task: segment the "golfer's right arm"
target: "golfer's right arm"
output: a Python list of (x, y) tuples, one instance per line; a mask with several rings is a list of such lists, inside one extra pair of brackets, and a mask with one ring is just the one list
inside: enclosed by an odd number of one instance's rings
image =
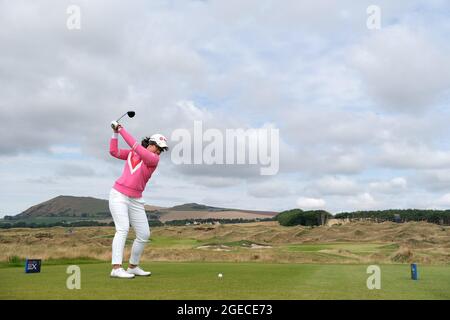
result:
[(118, 148), (118, 133), (114, 132), (114, 133), (110, 141), (110, 154), (114, 157), (119, 159), (126, 160), (128, 156), (128, 155), (131, 150), (127, 150), (121, 149)]

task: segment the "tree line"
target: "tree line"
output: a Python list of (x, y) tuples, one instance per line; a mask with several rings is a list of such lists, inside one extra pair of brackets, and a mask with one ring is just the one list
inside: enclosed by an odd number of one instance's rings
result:
[(273, 218), (255, 219), (244, 219), (240, 218), (228, 219), (220, 219), (208, 218), (206, 219), (190, 219), (178, 220), (166, 221), (163, 225), (178, 226), (188, 225), (195, 224), (208, 224), (216, 223), (225, 224), (248, 223), (266, 221), (271, 221), (275, 220)]
[[(85, 220), (81, 221), (66, 222), (64, 221), (45, 223), (41, 223), (20, 221), (15, 223), (0, 223), (0, 229), (23, 228), (38, 228), (61, 227), (89, 227), (98, 226), (102, 227), (107, 226), (113, 227), (115, 222), (102, 222), (91, 220)], [(150, 227), (160, 226), (164, 225), (158, 220), (149, 220)]]
[[(99, 227), (107, 226), (114, 227), (114, 222), (102, 222), (91, 220), (85, 220), (81, 221), (77, 221), (69, 222), (61, 221), (57, 222), (43, 223), (29, 222), (21, 221), (13, 223), (0, 222), (0, 229), (21, 228), (37, 228), (60, 227), (82, 227), (101, 226)], [(190, 219), (167, 221), (164, 223), (158, 220), (150, 219), (149, 224), (150, 227), (155, 227), (167, 225), (170, 226), (181, 226), (193, 224), (220, 223), (220, 224), (243, 223), (247, 223), (261, 221), (272, 221), (274, 218), (260, 219), (243, 219)]]
[(345, 212), (339, 213), (334, 216), (323, 210), (304, 211), (300, 209), (294, 209), (280, 212), (275, 218), (279, 223), (280, 225), (287, 226), (301, 225), (306, 226), (318, 226), (326, 224), (329, 218), (342, 219), (358, 220), (362, 219), (377, 222), (381, 222), (390, 221), (395, 222), (422, 221), (444, 225), (450, 225), (450, 210), (432, 210), (410, 209), (394, 209), (374, 211), (367, 211)]
[[(259, 219), (190, 219), (167, 221), (164, 223), (156, 219), (149, 219), (149, 225), (152, 227), (168, 225), (171, 226), (180, 226), (194, 224), (214, 223), (227, 224), (246, 223), (262, 221), (278, 221), (280, 225), (287, 226), (301, 225), (308, 226), (318, 226), (326, 224), (330, 218), (357, 220), (363, 219), (378, 222), (390, 221), (395, 222), (422, 221), (444, 225), (450, 225), (450, 210), (403, 209), (398, 209), (346, 212), (339, 213), (334, 216), (325, 210), (318, 210), (304, 211), (301, 209), (293, 209), (291, 210), (283, 211), (273, 218)], [(47, 223), (41, 223), (20, 221), (13, 223), (13, 219), (5, 219), (4, 222), (0, 222), (0, 229), (19, 228), (42, 228), (59, 226), (64, 227), (110, 226), (114, 226), (113, 222), (108, 223), (91, 220), (68, 222), (63, 221)]]
[(431, 223), (446, 225), (450, 225), (450, 210), (403, 209), (389, 209), (391, 210), (368, 211), (345, 212), (334, 215), (336, 219), (363, 219), (372, 220), (378, 222), (390, 221), (397, 222), (419, 221), (423, 221)]
[(294, 209), (290, 210), (284, 211), (278, 214), (275, 218), (279, 223), (280, 225), (285, 226), (303, 225), (304, 226), (318, 226), (326, 224), (329, 219), (333, 217), (330, 213), (324, 210), (318, 210), (304, 211), (300, 209)]

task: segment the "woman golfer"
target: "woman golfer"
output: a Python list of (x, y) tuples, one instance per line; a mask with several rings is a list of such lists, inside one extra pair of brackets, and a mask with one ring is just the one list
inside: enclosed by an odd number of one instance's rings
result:
[[(167, 141), (163, 135), (159, 134), (155, 134), (142, 140), (140, 145), (121, 125), (117, 125), (117, 127), (113, 129), (114, 133), (110, 143), (110, 154), (119, 159), (126, 161), (122, 175), (115, 183), (110, 192), (109, 201), (109, 206), (114, 222), (116, 230), (112, 245), (112, 266), (111, 277), (124, 278), (132, 278), (136, 276), (149, 276), (152, 272), (147, 272), (138, 267), (139, 261), (145, 245), (150, 237), (150, 230), (144, 207), (145, 202), (142, 198), (142, 194), (148, 181), (157, 167), (161, 152), (168, 150)], [(128, 269), (125, 271), (122, 267), (123, 253), (130, 224), (134, 228), (136, 235), (131, 252)], [(131, 149), (118, 149), (118, 137), (119, 133)]]

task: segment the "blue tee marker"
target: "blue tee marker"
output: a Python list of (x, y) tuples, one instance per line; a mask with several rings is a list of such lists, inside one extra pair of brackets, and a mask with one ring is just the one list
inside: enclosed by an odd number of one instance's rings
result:
[(413, 263), (412, 265), (411, 263), (411, 279), (414, 280), (418, 280), (418, 271), (417, 264)]

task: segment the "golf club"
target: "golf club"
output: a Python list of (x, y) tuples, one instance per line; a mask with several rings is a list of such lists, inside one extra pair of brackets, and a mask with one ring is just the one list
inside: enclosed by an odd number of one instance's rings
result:
[(128, 117), (133, 118), (135, 115), (135, 111), (129, 111), (124, 114), (118, 119), (116, 121), (112, 121), (111, 123), (111, 127), (115, 130), (116, 130), (118, 125), (119, 125), (119, 122), (117, 122), (121, 119), (126, 115), (128, 115)]
[(135, 112), (133, 111), (129, 111), (127, 112), (121, 116), (118, 120), (116, 120), (117, 122), (126, 115), (128, 115), (128, 117), (133, 118), (135, 116)]

